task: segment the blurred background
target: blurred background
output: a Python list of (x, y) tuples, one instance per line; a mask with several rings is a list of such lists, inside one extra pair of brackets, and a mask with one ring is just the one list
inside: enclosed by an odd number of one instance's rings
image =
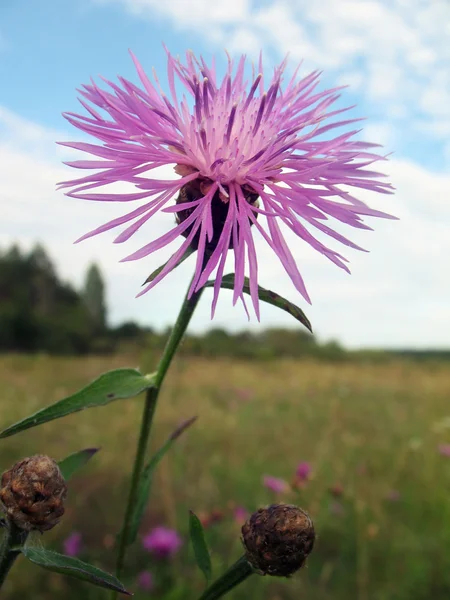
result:
[[(289, 239), (314, 304), (305, 307), (276, 260), (259, 239), (260, 285), (280, 293), (303, 308), (313, 325), (314, 337), (288, 315), (268, 305), (262, 306), (261, 324), (232, 303), (232, 293), (223, 291), (212, 323), (207, 289), (162, 393), (152, 446), (155, 450), (182, 420), (198, 414), (200, 418), (161, 462), (141, 536), (129, 559), (133, 574), (127, 583), (139, 598), (190, 599), (203, 588), (187, 540), (187, 510), (194, 510), (204, 522), (217, 574), (240, 555), (240, 526), (249, 513), (275, 499), (295, 503), (311, 511), (319, 537), (307, 568), (290, 581), (254, 577), (229, 598), (402, 600), (449, 597), (450, 589), (450, 373), (450, 284), (447, 276), (450, 247), (450, 43), (450, 4), (446, 1), (323, 0), (319, 2), (231, 0), (216, 6), (205, 0), (179, 0), (163, 3), (150, 0), (48, 0), (38, 3), (3, 0), (0, 5), (0, 329), (1, 428), (79, 389), (104, 371), (125, 365), (153, 371), (194, 267), (189, 259), (150, 293), (135, 299), (145, 278), (171, 255), (174, 246), (139, 262), (118, 262), (172, 225), (170, 214), (159, 214), (123, 248), (107, 233), (74, 246), (71, 242), (118, 214), (117, 207), (67, 198), (54, 190), (57, 182), (76, 176), (61, 163), (74, 155), (54, 142), (84, 139), (63, 120), (61, 111), (79, 111), (76, 88), (93, 77), (137, 79), (127, 50), (131, 48), (149, 74), (154, 66), (163, 89), (166, 85), (164, 42), (175, 56), (191, 49), (209, 62), (214, 54), (219, 70), (227, 63), (224, 50), (257, 61), (261, 49), (267, 74), (289, 53), (288, 75), (302, 60), (301, 75), (322, 69), (321, 89), (343, 85), (341, 106), (356, 104), (351, 116), (366, 116), (360, 138), (381, 143), (391, 159), (383, 167), (397, 189), (394, 196), (360, 195), (375, 208), (397, 215), (401, 221), (372, 222), (375, 232), (344, 232), (370, 252), (345, 251), (353, 275), (340, 271), (295, 237)], [(142, 403), (140, 398), (81, 413), (1, 441), (0, 466), (3, 471), (22, 456), (44, 452), (58, 459), (85, 447), (102, 447), (85, 470), (72, 480), (66, 516), (60, 526), (45, 536), (45, 544), (112, 570), (114, 562), (114, 537), (121, 521), (129, 466), (132, 461)], [(106, 594), (18, 562), (3, 593), (5, 598), (106, 598)]]

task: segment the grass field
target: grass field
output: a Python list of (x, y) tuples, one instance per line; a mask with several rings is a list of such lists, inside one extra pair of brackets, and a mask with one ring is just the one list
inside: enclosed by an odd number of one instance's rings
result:
[[(215, 575), (240, 556), (239, 527), (233, 516), (233, 507), (242, 505), (250, 511), (277, 499), (298, 504), (311, 513), (319, 538), (306, 568), (289, 581), (255, 576), (227, 597), (231, 599), (294, 600), (438, 600), (450, 597), (450, 458), (440, 454), (438, 446), (450, 442), (450, 365), (396, 361), (383, 364), (335, 364), (287, 360), (263, 363), (180, 359), (173, 364), (158, 406), (152, 448), (157, 448), (180, 421), (197, 414), (199, 418), (160, 465), (153, 486), (153, 494), (142, 533), (161, 523), (179, 530), (186, 541), (189, 508), (202, 515), (221, 510), (222, 519), (205, 530), (212, 550)], [(81, 556), (111, 570), (114, 564), (113, 543), (122, 516), (128, 472), (133, 456), (142, 403), (142, 397), (88, 410), (1, 441), (0, 454), (2, 470), (24, 456), (43, 452), (58, 459), (85, 447), (102, 447), (87, 467), (72, 479), (65, 518), (56, 529), (35, 541), (61, 550), (63, 540), (74, 530), (82, 533), (83, 549)], [(132, 354), (112, 357), (67, 358), (0, 356), (0, 429), (80, 388), (104, 371), (121, 366), (138, 367), (141, 357)], [(134, 576), (126, 583), (136, 591), (136, 598), (196, 599), (202, 588), (202, 578), (193, 565), (192, 553), (186, 543), (172, 562), (157, 561), (137, 544), (129, 556)], [(18, 561), (2, 596), (5, 600), (66, 598), (106, 599), (109, 594)], [(279, 498), (262, 486), (262, 476), (271, 475), (291, 481), (298, 463), (305, 460), (312, 464), (312, 477), (303, 488), (290, 490)], [(145, 568), (154, 573), (156, 588), (147, 594), (137, 588), (134, 577)]]

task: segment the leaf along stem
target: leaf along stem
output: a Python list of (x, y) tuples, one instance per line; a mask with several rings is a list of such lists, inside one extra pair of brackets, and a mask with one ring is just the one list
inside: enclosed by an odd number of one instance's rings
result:
[[(154, 381), (154, 386), (146, 391), (146, 395), (140, 433), (133, 468), (127, 505), (119, 541), (116, 569), (116, 576), (120, 579), (123, 573), (126, 551), (130, 541), (130, 536), (133, 515), (138, 493), (140, 479), (142, 472), (158, 396), (167, 372), (202, 294), (203, 288), (195, 292), (189, 299), (187, 293), (182, 305), (181, 309), (166, 345), (157, 370)], [(115, 591), (112, 596), (113, 600), (117, 597)]]
[(223, 596), (247, 579), (251, 575), (255, 572), (244, 556), (242, 556), (220, 577), (208, 587), (200, 597), (199, 600), (215, 600)]

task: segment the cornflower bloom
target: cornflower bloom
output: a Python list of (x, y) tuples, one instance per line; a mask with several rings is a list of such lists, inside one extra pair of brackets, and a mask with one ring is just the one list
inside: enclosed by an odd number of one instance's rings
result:
[[(335, 264), (347, 271), (346, 258), (317, 239), (312, 232), (313, 228), (350, 248), (363, 250), (325, 223), (331, 219), (358, 229), (372, 229), (363, 222), (363, 217), (394, 218), (387, 214), (370, 208), (353, 194), (353, 190), (369, 190), (381, 193), (392, 193), (392, 185), (380, 180), (381, 174), (368, 167), (386, 158), (373, 152), (374, 144), (353, 139), (358, 129), (335, 135), (331, 131), (352, 124), (360, 119), (330, 120), (349, 108), (329, 109), (339, 97), (338, 88), (317, 91), (320, 73), (315, 71), (303, 78), (298, 78), (298, 67), (287, 83), (283, 80), (287, 59), (275, 68), (271, 80), (265, 86), (262, 57), (249, 85), (246, 80), (246, 59), (243, 55), (236, 64), (229, 58), (225, 75), (219, 81), (215, 68), (188, 52), (184, 63), (167, 52), (168, 62), (167, 73), (170, 98), (165, 94), (155, 75), (155, 85), (150, 81), (136, 58), (132, 55), (142, 88), (119, 76), (119, 84), (104, 80), (110, 89), (102, 89), (94, 82), (82, 87), (80, 102), (89, 114), (64, 113), (65, 118), (77, 128), (98, 139), (101, 143), (65, 142), (61, 144), (94, 155), (94, 160), (77, 160), (66, 164), (78, 169), (95, 171), (87, 176), (59, 184), (71, 197), (96, 201), (143, 202), (137, 207), (82, 236), (79, 241), (115, 228), (124, 227), (114, 242), (124, 243), (158, 212), (176, 213), (176, 226), (123, 259), (129, 261), (146, 257), (183, 236), (184, 240), (160, 272), (140, 293), (145, 293), (175, 268), (191, 249), (197, 251), (195, 273), (188, 295), (200, 289), (215, 271), (212, 310), (214, 315), (229, 249), (234, 253), (234, 283), (233, 304), (243, 297), (245, 272), (249, 277), (249, 290), (256, 315), (259, 320), (258, 277), (258, 259), (253, 236), (255, 230), (275, 253), (298, 291), (310, 302), (304, 281), (279, 225), (288, 228)], [(149, 171), (171, 164), (179, 178), (166, 180), (150, 178)], [(113, 193), (108, 189), (94, 194), (91, 190), (119, 182), (134, 184), (135, 190), (124, 193)]]
[(154, 580), (152, 575), (151, 572), (147, 571), (143, 571), (141, 572), (140, 572), (137, 578), (137, 582), (139, 586), (140, 589), (144, 591), (151, 591), (154, 587)]
[(309, 479), (309, 478), (311, 471), (311, 466), (309, 462), (303, 461), (298, 464), (296, 471), (296, 475), (299, 479), (303, 481)]
[(143, 538), (143, 548), (160, 558), (165, 558), (174, 555), (179, 549), (183, 543), (178, 533), (174, 530), (161, 526), (155, 528)]
[(64, 551), (66, 555), (74, 557), (79, 555), (81, 551), (82, 541), (82, 537), (81, 533), (77, 532), (73, 532), (63, 541)]
[(248, 510), (244, 507), (239, 505), (235, 507), (233, 513), (234, 519), (237, 523), (242, 524), (244, 523), (247, 518), (248, 518), (249, 514)]
[(263, 485), (268, 489), (278, 494), (284, 493), (289, 490), (289, 484), (285, 480), (271, 476), (265, 475), (263, 478)]

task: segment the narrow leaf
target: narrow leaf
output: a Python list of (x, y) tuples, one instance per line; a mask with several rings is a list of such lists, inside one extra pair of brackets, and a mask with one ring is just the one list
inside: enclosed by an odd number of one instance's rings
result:
[(151, 489), (152, 477), (154, 471), (161, 460), (166, 453), (179, 436), (195, 422), (198, 417), (194, 416), (184, 422), (175, 429), (167, 440), (157, 451), (152, 457), (144, 469), (141, 476), (134, 513), (131, 522), (130, 531), (127, 543), (132, 544), (136, 539), (140, 524), (148, 504)]
[(116, 591), (126, 595), (133, 595), (126, 590), (120, 581), (113, 576), (92, 565), (83, 562), (76, 558), (67, 556), (41, 548), (22, 547), (21, 550), (25, 557), (34, 563), (48, 570), (60, 573), (86, 581), (94, 585)]
[(237, 561), (222, 575), (207, 588), (198, 600), (216, 600), (227, 594), (229, 592), (234, 588), (239, 585), (255, 572), (254, 570), (244, 555)]
[[(310, 322), (304, 313), (300, 308), (283, 297), (272, 291), (259, 286), (258, 287), (258, 295), (260, 300), (277, 307), (287, 312), (300, 322), (312, 333), (312, 327)], [(221, 283), (221, 288), (233, 290), (235, 277), (233, 273), (224, 276)], [(245, 293), (250, 294), (249, 279), (245, 276), (243, 290)], [(213, 287), (215, 282), (213, 279), (206, 282), (205, 287)]]
[(211, 560), (208, 548), (205, 539), (203, 527), (198, 517), (190, 510), (189, 526), (191, 542), (193, 547), (195, 557), (198, 566), (204, 574), (207, 584), (210, 583), (212, 571)]
[(67, 457), (59, 462), (58, 465), (65, 480), (67, 481), (73, 474), (77, 470), (82, 467), (98, 452), (99, 448), (88, 448), (72, 454)]
[(130, 398), (153, 386), (154, 375), (144, 375), (133, 369), (118, 369), (102, 375), (80, 391), (57, 402), (45, 408), (7, 428), (0, 433), (0, 438), (5, 438), (25, 430), (68, 415), (86, 408), (102, 406), (116, 400)]
[[(168, 261), (161, 266), (151, 273), (142, 285), (144, 285), (148, 283), (151, 283), (161, 272), (169, 261)], [(177, 267), (185, 261), (189, 256), (195, 252), (195, 250), (189, 246), (184, 253), (181, 258), (175, 266), (174, 268)]]

